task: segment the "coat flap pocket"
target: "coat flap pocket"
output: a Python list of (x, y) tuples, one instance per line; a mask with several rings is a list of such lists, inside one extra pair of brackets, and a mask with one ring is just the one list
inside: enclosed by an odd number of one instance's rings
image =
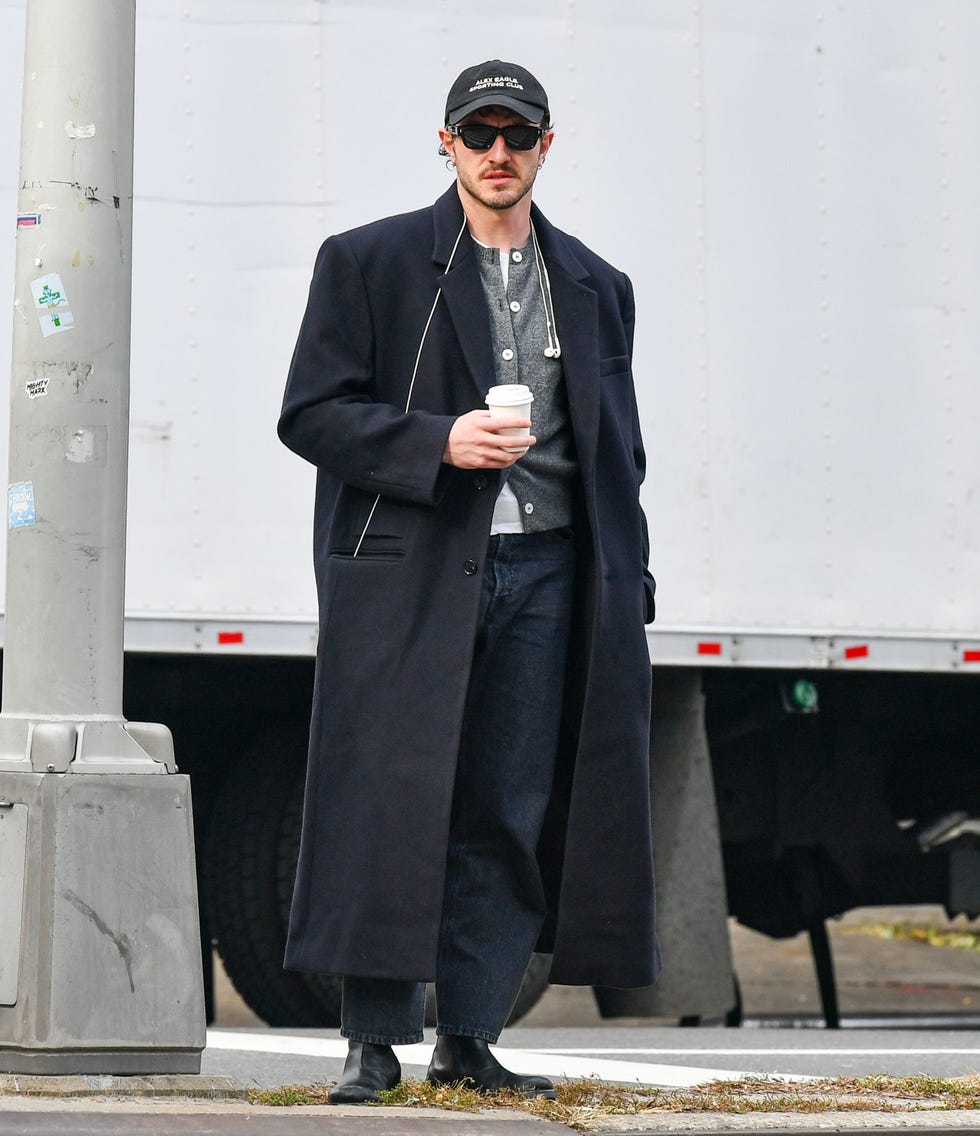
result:
[(625, 355), (604, 358), (600, 360), (599, 369), (600, 377), (607, 375), (620, 373), (629, 372), (630, 368), (630, 362), (629, 357)]

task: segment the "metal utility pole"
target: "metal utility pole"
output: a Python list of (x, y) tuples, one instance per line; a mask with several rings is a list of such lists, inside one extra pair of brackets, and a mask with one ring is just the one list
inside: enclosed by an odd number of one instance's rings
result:
[(28, 0), (12, 362), (5, 639), (0, 745), (0, 1072), (197, 1072), (204, 1041), (204, 1006), (189, 784), (176, 770), (170, 731), (163, 725), (125, 722), (122, 712), (124, 581), (128, 444), (135, 26), (135, 0)]

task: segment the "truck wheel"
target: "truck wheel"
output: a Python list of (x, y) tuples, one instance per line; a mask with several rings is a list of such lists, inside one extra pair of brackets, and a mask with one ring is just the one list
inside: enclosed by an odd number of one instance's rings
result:
[[(284, 938), (288, 930), (289, 916), (299, 852), (305, 784), (305, 768), (293, 779), (280, 825), (276, 861), (278, 910)], [(341, 1023), (342, 984), (339, 976), (304, 971), (300, 976), (331, 1027), (339, 1027)]]
[[(512, 1027), (535, 1006), (547, 989), (550, 972), (551, 956), (535, 953), (531, 957), (519, 992), (506, 1024)], [(432, 1027), (436, 1024), (436, 1007), (434, 987), (431, 983), (427, 990), (425, 1017), (425, 1024)]]
[(508, 1026), (514, 1025), (534, 1007), (548, 989), (551, 963), (551, 956), (536, 953), (531, 956), (519, 993), (507, 1022)]
[(288, 734), (284, 737), (270, 736), (241, 754), (241, 760), (219, 791), (205, 837), (202, 876), (202, 901), (211, 933), (231, 982), (250, 1008), (271, 1026), (321, 1028), (336, 1025), (336, 1016), (325, 1009), (301, 974), (282, 970), (286, 928), (281, 917), (279, 857), (280, 835), (284, 813), (294, 791), (295, 778), (290, 774), (306, 751), (305, 738)]
[[(300, 775), (295, 780), (282, 817), (278, 857), (280, 917), (284, 928), (288, 927), (289, 909), (299, 850), (305, 775)], [(550, 955), (533, 954), (531, 958), (519, 993), (507, 1024), (512, 1026), (536, 1004), (547, 988), (551, 962)], [(309, 973), (302, 975), (332, 1025), (340, 1026), (341, 994), (341, 978), (333, 975)], [(427, 1025), (435, 1025), (434, 991), (430, 984), (427, 996), (425, 1021)]]
[[(506, 1024), (512, 1027), (535, 1006), (547, 989), (552, 956), (534, 953), (531, 957), (519, 992)], [(436, 1007), (434, 987), (431, 983), (427, 990), (425, 1017), (425, 1025), (430, 1026), (436, 1025)]]

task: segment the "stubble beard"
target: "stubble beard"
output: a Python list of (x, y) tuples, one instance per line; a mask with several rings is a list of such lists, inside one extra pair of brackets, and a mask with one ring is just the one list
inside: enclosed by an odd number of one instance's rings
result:
[[(533, 169), (524, 181), (518, 181), (518, 185), (505, 192), (494, 191), (485, 187), (481, 179), (472, 177), (467, 173), (457, 168), (457, 175), (461, 186), (469, 195), (482, 204), (495, 211), (504, 211), (519, 203), (531, 190), (538, 170)], [(508, 172), (519, 179), (519, 175), (511, 167), (506, 167)]]

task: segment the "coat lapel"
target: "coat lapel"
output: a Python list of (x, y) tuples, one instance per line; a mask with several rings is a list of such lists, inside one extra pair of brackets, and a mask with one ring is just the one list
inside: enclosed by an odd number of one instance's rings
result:
[(467, 232), (460, 233), (465, 220), (454, 182), (449, 191), (435, 203), (434, 214), (435, 241), (432, 261), (443, 270), (437, 281), (442, 290), (442, 299), (448, 312), (466, 361), (470, 377), (481, 400), (489, 388), (496, 383), (488, 309), (472, 241)]
[[(584, 283), (589, 274), (561, 234), (555, 230), (536, 207), (532, 205), (532, 218), (550, 278), (557, 330), (562, 349), (561, 358), (579, 461), (586, 486), (591, 485), (594, 476), (599, 418), (599, 395), (598, 310), (596, 293)], [(466, 231), (456, 243), (465, 220), (455, 184), (435, 204), (433, 262), (444, 270), (438, 279), (444, 301), (465, 358), (472, 382), (481, 400), (489, 387), (496, 383), (488, 309), (472, 242)]]
[(589, 274), (562, 236), (547, 221), (536, 207), (532, 207), (532, 219), (549, 273), (556, 324), (561, 348), (561, 358), (578, 457), (584, 484), (590, 488), (594, 478), (599, 420), (599, 390), (598, 305), (596, 293), (584, 283)]

